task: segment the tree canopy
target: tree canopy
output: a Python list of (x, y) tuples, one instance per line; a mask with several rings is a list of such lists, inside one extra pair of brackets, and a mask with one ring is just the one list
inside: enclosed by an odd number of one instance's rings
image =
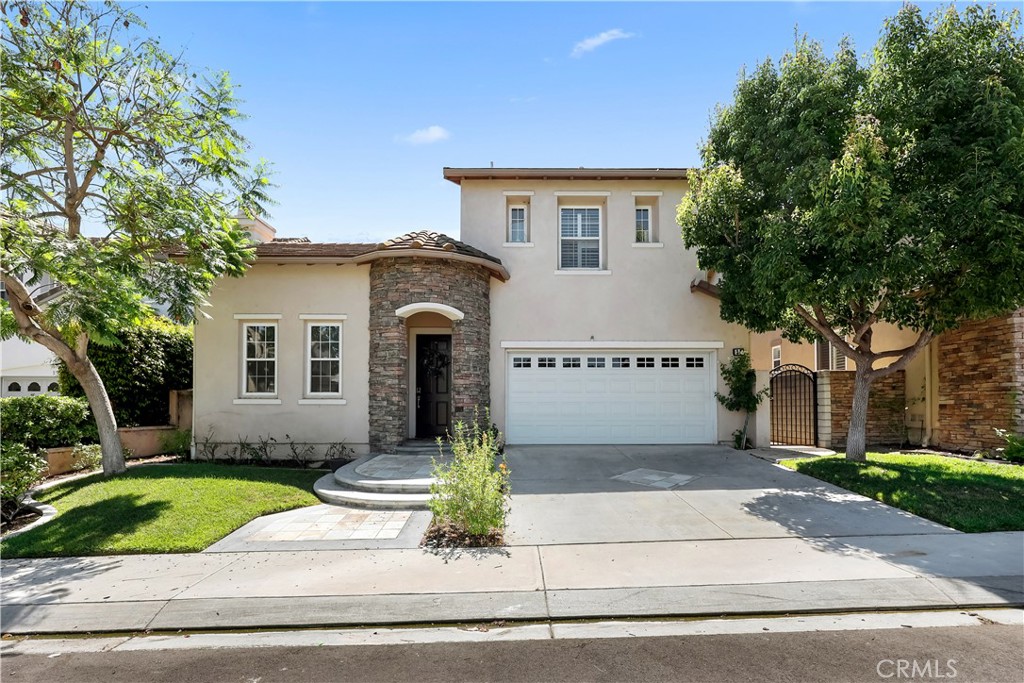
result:
[[(4, 306), (4, 329), (43, 344), (61, 358), (82, 385), (99, 423), (106, 473), (124, 468), (106, 393), (88, 358), (88, 342), (115, 343), (117, 332), (151, 315), (150, 302), (162, 302), (176, 320), (189, 320), (217, 277), (242, 275), (251, 252), (246, 234), (238, 228), (236, 216), (261, 214), (269, 200), (266, 164), (248, 160), (249, 144), (236, 127), (243, 117), (228, 74), (199, 72), (162, 48), (138, 16), (112, 2), (4, 2), (0, 121), (4, 131), (0, 184), (4, 196), (2, 234), (2, 275), (11, 306)], [(45, 275), (59, 285), (56, 296), (42, 297), (38, 285)], [(172, 248), (186, 256), (169, 259)]]
[[(1019, 14), (978, 6), (940, 8), (927, 17), (914, 5), (906, 5), (886, 23), (870, 59), (862, 61), (846, 39), (829, 58), (818, 43), (803, 36), (779, 62), (765, 61), (738, 82), (732, 103), (717, 110), (701, 152), (703, 167), (691, 176), (691, 191), (678, 208), (684, 243), (696, 250), (701, 267), (720, 272), (721, 317), (761, 332), (780, 328), (791, 341), (827, 339), (855, 362), (857, 381), (847, 455), (862, 458), (869, 382), (904, 367), (934, 336), (968, 321), (1005, 313), (1024, 304), (1024, 53)], [(919, 332), (916, 342), (904, 349), (873, 349), (872, 328), (881, 321)]]

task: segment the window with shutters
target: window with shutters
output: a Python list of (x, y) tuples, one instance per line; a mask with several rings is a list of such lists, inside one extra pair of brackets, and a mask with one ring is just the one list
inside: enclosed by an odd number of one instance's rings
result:
[(559, 269), (588, 269), (597, 270), (601, 269), (601, 207), (576, 207), (562, 206), (560, 210), (559, 233)]

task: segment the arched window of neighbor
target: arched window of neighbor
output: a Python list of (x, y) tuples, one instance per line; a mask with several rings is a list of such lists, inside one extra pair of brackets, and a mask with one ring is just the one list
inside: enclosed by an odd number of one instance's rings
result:
[(58, 392), (59, 388), (59, 387), (57, 382), (52, 382), (48, 385), (47, 390), (49, 392)]
[(15, 393), (21, 391), (21, 385), (17, 382), (13, 382), (8, 385), (7, 390), (10, 392)]
[(32, 392), (37, 392), (41, 391), (40, 383), (36, 382), (32, 382), (27, 386), (27, 391)]

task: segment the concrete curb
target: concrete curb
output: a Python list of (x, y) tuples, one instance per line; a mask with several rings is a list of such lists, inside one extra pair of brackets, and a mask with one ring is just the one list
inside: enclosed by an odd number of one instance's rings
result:
[(376, 626), (506, 621), (598, 620), (612, 618), (688, 618), (916, 610), (1024, 607), (1024, 575), (995, 577), (886, 579), (702, 586), (677, 586), (642, 588), (360, 595), (175, 599), (126, 602), (93, 602), (3, 605), (4, 633), (13, 635), (150, 631), (209, 630)]

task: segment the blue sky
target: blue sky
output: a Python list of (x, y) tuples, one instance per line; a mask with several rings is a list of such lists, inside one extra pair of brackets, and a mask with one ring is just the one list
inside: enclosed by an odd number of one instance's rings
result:
[(442, 166), (693, 166), (714, 104), (729, 101), (740, 67), (782, 55), (792, 44), (795, 26), (831, 48), (847, 33), (862, 54), (871, 51), (885, 17), (896, 13), (899, 3), (452, 3), (156, 2), (136, 10), (169, 51), (183, 50), (191, 66), (228, 71), (239, 87), (248, 119), (240, 126), (258, 155), (274, 163), (277, 201), (270, 220), (282, 236), (304, 235), (319, 241), (377, 241), (419, 228), (459, 235), (459, 187), (442, 179)]

